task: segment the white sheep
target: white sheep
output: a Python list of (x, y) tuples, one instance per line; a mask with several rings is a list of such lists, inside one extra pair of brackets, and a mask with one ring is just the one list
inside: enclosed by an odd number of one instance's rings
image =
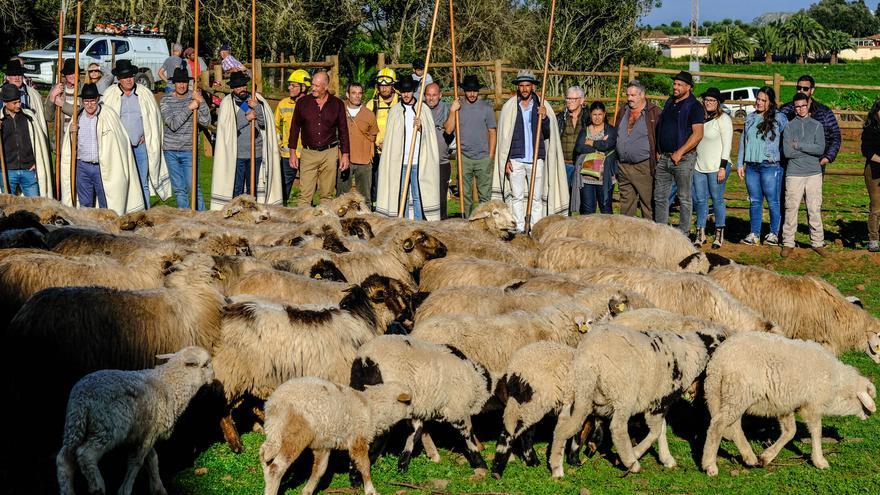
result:
[(265, 440), (261, 446), (259, 455), (265, 483), (264, 495), (277, 495), (282, 478), (289, 467), (307, 447), (313, 451), (314, 460), (311, 476), (302, 491), (303, 495), (311, 495), (327, 468), (331, 450), (346, 450), (363, 478), (365, 495), (379, 495), (371, 481), (369, 447), (374, 438), (388, 430), (399, 421), (411, 415), (410, 392), (404, 385), (394, 382), (368, 387), (362, 392), (313, 377), (305, 377), (287, 381), (276, 389), (266, 403)]
[(74, 480), (77, 464), (87, 480), (90, 494), (107, 493), (97, 462), (108, 452), (122, 445), (133, 447), (128, 459), (126, 476), (118, 492), (121, 495), (131, 495), (135, 480), (142, 465), (146, 461), (152, 494), (167, 494), (160, 478), (157, 455), (153, 444), (169, 437), (176, 422), (196, 393), (204, 386), (212, 382), (214, 377), (209, 352), (200, 347), (186, 347), (175, 353), (156, 357), (169, 360), (153, 369), (136, 371), (104, 370), (87, 375), (74, 386), (70, 394), (64, 428), (63, 445), (56, 458), (58, 484), (63, 495), (74, 495)]
[[(722, 435), (733, 440), (747, 465), (768, 465), (796, 434), (795, 413), (799, 414), (806, 423), (811, 437), (811, 459), (816, 468), (827, 469), (829, 465), (822, 452), (822, 415), (846, 416), (851, 415), (864, 419), (875, 410), (876, 387), (853, 367), (841, 363), (831, 352), (814, 342), (789, 339), (785, 336), (747, 332), (732, 336), (717, 349), (707, 367), (704, 388), (711, 419), (702, 456), (702, 467), (711, 477), (718, 474), (716, 458)], [(781, 432), (777, 441), (756, 457), (741, 427), (741, 419), (744, 414), (778, 418)]]
[(446, 287), (482, 286), (487, 287), (502, 287), (537, 276), (552, 273), (544, 271), (506, 263), (499, 261), (466, 257), (454, 256), (429, 261), (421, 271), (419, 287), (422, 291), (429, 292)]
[(678, 265), (668, 266), (662, 263), (651, 255), (578, 238), (562, 238), (551, 240), (541, 246), (535, 256), (534, 263), (536, 268), (563, 273), (573, 270), (587, 268), (603, 268), (616, 267), (639, 268), (664, 268), (679, 271)]

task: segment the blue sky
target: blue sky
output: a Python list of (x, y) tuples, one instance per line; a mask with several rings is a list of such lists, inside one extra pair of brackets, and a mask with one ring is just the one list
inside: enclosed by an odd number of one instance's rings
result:
[[(766, 12), (782, 12), (795, 11), (807, 8), (818, 0), (775, 0), (771, 1), (763, 0), (700, 0), (700, 22), (706, 20), (719, 21), (725, 18), (740, 19), (746, 22), (750, 22), (756, 17)], [(662, 0), (662, 7), (653, 9), (642, 21), (643, 24), (655, 25), (679, 20), (686, 24), (690, 18), (691, 6), (691, 0)], [(873, 10), (877, 7), (878, 0), (866, 0), (866, 5)]]

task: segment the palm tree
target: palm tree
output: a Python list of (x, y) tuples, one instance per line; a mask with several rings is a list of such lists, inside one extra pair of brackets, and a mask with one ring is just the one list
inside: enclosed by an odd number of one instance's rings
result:
[(804, 13), (799, 13), (789, 18), (783, 25), (780, 33), (782, 40), (782, 48), (787, 55), (795, 55), (799, 64), (805, 63), (807, 58), (810, 53), (819, 53), (825, 51), (825, 34), (820, 24), (815, 20)]
[(755, 33), (754, 39), (759, 50), (763, 51), (766, 63), (770, 64), (773, 60), (773, 55), (781, 50), (782, 40), (780, 34), (780, 23), (772, 23), (759, 27)]
[(851, 36), (847, 33), (837, 30), (833, 30), (826, 33), (826, 49), (831, 53), (831, 64), (837, 64), (839, 53), (847, 49), (855, 49), (855, 44), (852, 40)]
[(710, 59), (729, 64), (733, 62), (735, 58), (743, 56), (750, 56), (754, 47), (754, 43), (749, 37), (740, 27), (733, 25), (726, 25), (725, 27), (714, 34), (711, 42), (708, 48), (708, 55)]

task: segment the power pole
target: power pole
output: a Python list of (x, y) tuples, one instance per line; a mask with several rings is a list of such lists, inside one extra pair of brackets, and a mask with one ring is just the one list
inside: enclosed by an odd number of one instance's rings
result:
[[(699, 0), (692, 0), (692, 4), (690, 26), (690, 51), (689, 70), (692, 72), (699, 72), (700, 66), (698, 51), (698, 45), (699, 15)], [(694, 76), (695, 81), (699, 82), (699, 76)]]

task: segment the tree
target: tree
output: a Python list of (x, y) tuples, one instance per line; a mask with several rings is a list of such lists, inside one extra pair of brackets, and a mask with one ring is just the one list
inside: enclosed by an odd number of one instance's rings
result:
[(780, 34), (780, 23), (774, 23), (759, 27), (755, 33), (754, 38), (758, 48), (763, 51), (766, 63), (772, 63), (774, 54), (780, 51), (782, 47), (782, 40)]
[(850, 34), (837, 30), (833, 30), (826, 33), (826, 48), (829, 52), (831, 56), (831, 64), (837, 64), (839, 53), (847, 49), (855, 49), (855, 44), (852, 40)]
[(785, 54), (789, 55), (793, 55), (797, 57), (797, 63), (804, 64), (811, 53), (822, 53), (825, 49), (825, 36), (821, 25), (811, 17), (802, 12), (789, 18), (783, 25), (781, 29), (782, 47)]
[(714, 36), (708, 48), (708, 55), (710, 59), (728, 64), (733, 63), (734, 59), (742, 57), (750, 57), (754, 48), (754, 43), (742, 29), (734, 25), (726, 25), (723, 29), (717, 32)]
[(839, 30), (849, 34), (853, 37), (863, 37), (875, 34), (880, 30), (880, 19), (872, 13), (863, 0), (848, 1), (844, 0), (820, 0), (808, 9), (807, 13), (827, 30)]

